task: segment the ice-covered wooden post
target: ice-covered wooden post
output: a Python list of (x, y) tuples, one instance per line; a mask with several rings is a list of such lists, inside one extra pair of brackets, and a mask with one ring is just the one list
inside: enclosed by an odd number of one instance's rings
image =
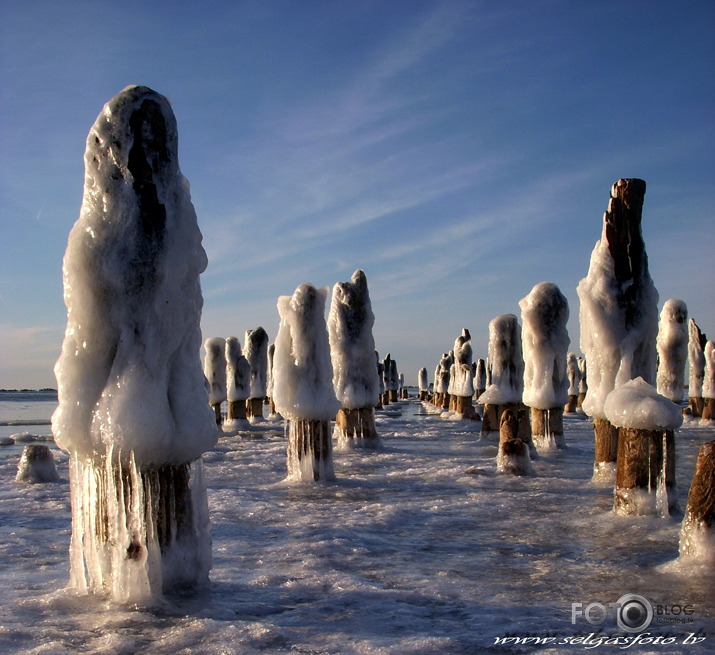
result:
[(657, 392), (679, 405), (683, 398), (685, 366), (687, 356), (688, 338), (688, 329), (687, 325), (688, 317), (687, 307), (683, 301), (676, 299), (671, 299), (665, 302), (660, 315), (656, 345), (658, 356), (658, 363), (656, 381)]
[(269, 339), (265, 330), (260, 326), (255, 329), (246, 331), (244, 340), (245, 356), (251, 368), (250, 389), (249, 396), (246, 402), (247, 416), (251, 423), (257, 423), (263, 421), (263, 406), (267, 393), (267, 354)]
[(568, 391), (568, 401), (564, 412), (570, 414), (576, 413), (578, 406), (579, 385), (581, 378), (581, 373), (577, 356), (574, 352), (567, 353), (566, 371), (569, 384)]
[(715, 566), (715, 440), (701, 445), (698, 455), (695, 472), (690, 488), (687, 507), (681, 527), (679, 551), (681, 557), (690, 559)]
[(325, 481), (335, 479), (330, 422), (340, 408), (333, 386), (333, 375), (328, 333), (324, 315), (328, 286), (317, 289), (309, 283), (302, 283), (292, 296), (279, 297), (280, 327), (275, 341), (274, 370), (274, 396), (276, 408), (288, 421), (288, 438), (287, 459), (288, 479), (298, 481)]
[(703, 403), (702, 420), (711, 420), (715, 419), (715, 343), (709, 339), (705, 344), (704, 353), (705, 364), (702, 397), (703, 395)]
[(267, 391), (269, 411), (269, 418), (272, 420), (282, 420), (282, 416), (277, 412), (273, 395), (273, 366), (275, 350), (275, 344), (270, 344), (267, 350)]
[(427, 369), (424, 367), (419, 370), (418, 375), (419, 401), (427, 401), (429, 398), (429, 392), (428, 373)]
[(451, 378), (454, 401), (454, 411), (464, 419), (475, 420), (477, 416), (472, 402), (474, 394), (474, 387), (472, 373), (472, 359), (471, 336), (468, 329), (464, 328), (461, 335), (454, 342), (454, 361)]
[(405, 383), (404, 373), (399, 373), (399, 394), (401, 400), (409, 400), (409, 393)]
[(451, 370), (454, 359), (452, 352), (443, 354), (435, 372), (435, 404), (437, 408), (445, 410), (449, 409), (450, 400), (448, 391), (450, 387), (451, 374)]
[(335, 394), (342, 405), (337, 414), (335, 428), (338, 444), (344, 448), (358, 447), (379, 448), (380, 440), (375, 426), (374, 409), (379, 400), (379, 383), (375, 361), (375, 346), (373, 334), (374, 319), (366, 276), (362, 270), (356, 270), (349, 282), (339, 282), (334, 285), (328, 321), (328, 328)]
[(491, 383), (479, 399), (479, 404), (484, 405), (481, 438), (488, 440), (498, 439), (501, 416), (505, 409), (511, 409), (516, 416), (522, 402), (524, 364), (522, 350), (521, 330), (515, 314), (504, 314), (496, 317), (489, 323), (488, 361), (491, 377)]
[(674, 432), (682, 423), (682, 415), (677, 405), (657, 392), (655, 388), (640, 377), (623, 384), (609, 394), (604, 405), (606, 416), (612, 425), (618, 428), (618, 447), (614, 502), (614, 511), (623, 514), (655, 514), (666, 516), (677, 507), (675, 484), (675, 451)]
[(620, 179), (612, 188), (608, 209), (604, 215), (602, 234), (592, 253), (587, 276), (578, 283), (577, 291), (580, 299), (580, 329), (581, 347), (588, 363), (588, 389), (582, 406), (585, 413), (593, 417), (595, 442), (594, 473), (595, 478), (612, 479), (618, 450), (617, 431), (605, 416), (604, 403), (609, 393), (629, 380), (640, 377), (650, 384), (655, 384), (655, 343), (658, 315), (657, 310), (658, 294), (648, 272), (648, 260), (641, 232), (641, 220), (646, 183), (639, 179)]
[(689, 336), (688, 347), (689, 369), (689, 392), (688, 405), (692, 413), (692, 417), (701, 417), (704, 405), (702, 394), (705, 364), (704, 349), (707, 340), (706, 336), (692, 318), (689, 321)]
[(227, 366), (227, 399), (228, 403), (226, 425), (230, 428), (237, 429), (250, 427), (246, 414), (246, 401), (250, 392), (250, 378), (251, 366), (243, 355), (240, 343), (237, 337), (231, 336), (226, 341), (225, 351)]
[(580, 379), (578, 387), (579, 390), (577, 404), (577, 411), (583, 412), (582, 406), (588, 390), (587, 371), (587, 362), (585, 357), (578, 357), (578, 363), (580, 374)]
[(204, 373), (209, 385), (209, 403), (215, 412), (216, 422), (219, 427), (222, 423), (221, 405), (227, 398), (227, 364), (225, 356), (226, 341), (220, 337), (213, 337), (205, 340), (204, 345), (205, 354), (204, 365)]
[(384, 366), (380, 358), (379, 352), (376, 349), (375, 353), (376, 367), (378, 378), (379, 400), (374, 409), (383, 409), (384, 404), (389, 404), (389, 401), (386, 396), (384, 380)]
[(502, 412), (500, 420), (499, 439), (499, 448), (497, 456), (497, 471), (521, 476), (534, 474), (531, 464), (529, 445), (519, 437), (519, 420), (512, 409), (507, 409)]
[(569, 316), (568, 302), (556, 284), (541, 282), (533, 287), (530, 293), (518, 303), (522, 311), (522, 345), (525, 365), (523, 403), (531, 409), (531, 434), (537, 449), (564, 448), (563, 413), (568, 397), (568, 379), (566, 375), (567, 350), (570, 342), (566, 326)]
[(397, 364), (396, 360), (391, 357), (390, 352), (383, 361), (384, 369), (384, 375), (385, 387), (388, 403), (395, 403), (399, 401), (398, 390), (399, 392), (399, 380)]
[(58, 481), (60, 479), (56, 467), (53, 454), (49, 447), (43, 444), (27, 444), (23, 449), (18, 468), (15, 480), (19, 482), (24, 482), (41, 483)]
[(480, 358), (476, 363), (476, 370), (474, 378), (475, 398), (477, 401), (487, 388), (487, 372), (485, 360)]
[(71, 585), (80, 592), (104, 593), (119, 602), (140, 602), (179, 588), (193, 588), (208, 582), (211, 553), (206, 492), (200, 456), (215, 445), (219, 432), (210, 406), (200, 359), (202, 297), (198, 275), (206, 268), (207, 259), (186, 180), (179, 170), (176, 120), (167, 99), (148, 88), (129, 86), (105, 105), (86, 139), (84, 195), (80, 215), (71, 232), (63, 264), (64, 297), (68, 310), (68, 321), (61, 355), (55, 367), (60, 401), (52, 419), (56, 445), (70, 453), (70, 487), (72, 510)]

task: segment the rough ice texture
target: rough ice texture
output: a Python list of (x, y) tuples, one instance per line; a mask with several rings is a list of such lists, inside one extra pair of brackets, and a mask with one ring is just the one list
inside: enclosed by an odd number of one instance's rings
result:
[(274, 368), (274, 400), (277, 410), (285, 417), (292, 420), (332, 420), (341, 406), (336, 397), (332, 381), (333, 375), (328, 334), (324, 315), (328, 286), (317, 289), (309, 283), (302, 283), (291, 296), (281, 296), (278, 301), (280, 325), (275, 343)]
[(566, 367), (567, 377), (569, 382), (568, 393), (569, 396), (574, 395), (578, 395), (579, 391), (579, 386), (581, 379), (581, 370), (580, 370), (578, 358), (574, 352), (569, 352), (567, 355)]
[(380, 396), (385, 393), (384, 374), (384, 365), (380, 359), (379, 352), (375, 350), (376, 368), (378, 376), (378, 384)]
[(472, 374), (472, 358), (471, 335), (467, 329), (463, 329), (462, 334), (455, 340), (454, 347), (454, 362), (451, 375), (451, 393), (456, 396), (467, 397), (474, 395), (474, 388)]
[(688, 344), (688, 314), (686, 305), (683, 301), (676, 299), (666, 301), (660, 314), (660, 318), (656, 345), (658, 356), (658, 366), (656, 379), (658, 392), (678, 404), (683, 398), (685, 367)]
[(708, 340), (704, 349), (704, 354), (705, 364), (702, 397), (706, 399), (710, 399), (715, 398), (715, 342)]
[(238, 401), (245, 400), (249, 397), (250, 385), (250, 376), (251, 368), (249, 363), (243, 355), (240, 343), (237, 337), (231, 336), (226, 339), (225, 351), (227, 368), (227, 399), (230, 401)]
[(489, 325), (488, 363), (491, 373), (491, 382), (484, 394), (479, 397), (479, 404), (499, 404), (518, 403), (522, 401), (524, 378), (524, 365), (522, 349), (521, 329), (515, 315), (511, 314), (496, 316)]
[(275, 352), (275, 344), (270, 344), (267, 350), (267, 387), (266, 391), (268, 396), (272, 398), (273, 392), (273, 364)]
[(218, 337), (213, 337), (205, 340), (204, 345), (205, 354), (204, 365), (204, 374), (209, 385), (209, 403), (212, 405), (219, 404), (225, 401), (227, 397), (227, 373), (226, 375), (227, 364), (225, 355), (226, 343), (225, 339)]
[(453, 353), (444, 353), (441, 358), (440, 362), (437, 367), (435, 373), (434, 391), (437, 393), (447, 393), (450, 385), (451, 369), (453, 362)]
[(638, 377), (623, 384), (609, 394), (604, 405), (605, 417), (616, 427), (650, 430), (676, 430), (682, 423), (682, 415), (678, 406), (667, 398), (657, 393), (656, 389), (642, 378)]
[(522, 312), (522, 339), (523, 355), (525, 363), (523, 401), (529, 407), (545, 410), (563, 406), (567, 403), (569, 386), (566, 371), (566, 359), (570, 340), (566, 326), (569, 316), (568, 302), (557, 286), (551, 283), (541, 282), (533, 287), (530, 293), (518, 303)]
[(427, 369), (423, 367), (419, 370), (418, 375), (418, 387), (420, 391), (427, 391), (429, 388), (428, 377), (428, 373)]
[(344, 408), (351, 409), (373, 407), (379, 402), (379, 383), (375, 361), (375, 344), (372, 332), (374, 321), (366, 276), (362, 270), (356, 270), (349, 282), (339, 282), (334, 285), (330, 311), (328, 319), (329, 338), (333, 372), (333, 383), (336, 395)]
[(64, 299), (69, 315), (61, 355), (55, 367), (60, 402), (52, 420), (56, 444), (78, 457), (93, 458), (113, 446), (133, 455), (138, 466), (179, 463), (194, 460), (216, 443), (218, 433), (210, 406), (200, 359), (201, 336), (199, 325), (203, 301), (198, 276), (208, 265), (188, 185), (179, 168), (176, 120), (167, 99), (145, 87), (128, 87), (105, 105), (87, 138), (84, 193), (80, 216), (70, 233), (63, 264)]
[(580, 374), (579, 389), (579, 394), (583, 393), (584, 394), (586, 393), (588, 388), (587, 375), (587, 360), (583, 357), (579, 357), (578, 362)]
[(702, 396), (705, 371), (704, 340), (704, 336), (693, 319), (691, 318), (689, 322), (689, 339), (688, 346), (689, 368), (689, 396), (695, 398), (701, 398)]
[(392, 358), (389, 352), (383, 361), (383, 377), (384, 387), (386, 391), (399, 391), (399, 379), (397, 366), (397, 362)]
[(38, 483), (58, 481), (60, 478), (55, 465), (54, 456), (48, 446), (36, 444), (29, 444), (24, 447), (22, 453), (18, 466), (18, 470), (16, 476), (16, 481), (24, 481)]
[(251, 368), (249, 398), (262, 398), (266, 397), (267, 391), (267, 355), (269, 340), (267, 333), (261, 326), (255, 329), (246, 331), (244, 340), (245, 352), (245, 356)]
[[(604, 405), (606, 398), (611, 391), (629, 380), (640, 376), (650, 384), (655, 384), (655, 342), (657, 330), (657, 312), (658, 294), (648, 272), (648, 262), (641, 234), (640, 221), (625, 223), (620, 219), (626, 211), (634, 211), (619, 196), (622, 190), (641, 182), (644, 195), (645, 183), (639, 180), (619, 180), (613, 187), (608, 211), (604, 215), (602, 235), (592, 252), (588, 274), (577, 286), (580, 303), (580, 334), (581, 348), (588, 362), (588, 389), (583, 404), (584, 413), (596, 418), (605, 418)], [(621, 232), (628, 229), (628, 254), (624, 256), (619, 250), (626, 239)], [(612, 251), (620, 252), (615, 259)], [(635, 190), (632, 195), (639, 196)]]

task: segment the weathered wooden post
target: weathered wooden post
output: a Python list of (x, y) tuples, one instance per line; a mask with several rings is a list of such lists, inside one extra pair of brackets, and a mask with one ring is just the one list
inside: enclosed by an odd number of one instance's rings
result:
[(506, 314), (495, 317), (489, 324), (488, 361), (491, 378), (491, 383), (479, 399), (479, 404), (484, 405), (481, 435), (481, 440), (494, 440), (499, 438), (501, 416), (504, 410), (509, 409), (516, 413), (522, 406), (524, 362), (522, 354), (521, 329), (515, 315)]
[(245, 356), (251, 368), (250, 390), (246, 405), (247, 417), (251, 424), (263, 422), (263, 406), (267, 393), (267, 368), (268, 362), (267, 355), (269, 339), (265, 330), (260, 326), (255, 329), (246, 331), (244, 340)]
[(376, 349), (375, 353), (376, 365), (376, 369), (378, 377), (378, 390), (379, 388), (378, 402), (375, 407), (376, 410), (383, 409), (386, 399), (386, 394), (384, 382), (384, 366), (380, 358), (378, 351)]
[(578, 406), (579, 383), (581, 379), (581, 372), (579, 367), (578, 358), (574, 352), (567, 353), (566, 371), (569, 384), (568, 391), (568, 401), (564, 409), (565, 413), (572, 414), (576, 413)]
[(579, 357), (578, 362), (580, 374), (579, 389), (577, 405), (577, 411), (583, 412), (582, 406), (588, 390), (587, 371), (587, 362), (585, 357)]
[(451, 371), (454, 360), (453, 352), (442, 354), (440, 362), (435, 373), (435, 404), (438, 409), (448, 410), (450, 405), (449, 390), (451, 382)]
[(487, 388), (487, 373), (485, 360), (480, 358), (476, 363), (476, 370), (474, 378), (475, 396), (475, 400), (478, 400)]
[(374, 358), (375, 348), (373, 333), (374, 319), (366, 276), (362, 270), (355, 270), (350, 282), (339, 282), (334, 285), (328, 321), (328, 329), (335, 395), (341, 404), (336, 417), (335, 433), (339, 446), (346, 448), (361, 447), (377, 449), (380, 445), (380, 439), (375, 426), (374, 409), (379, 400), (379, 382)]
[(518, 303), (522, 311), (522, 347), (525, 361), (523, 403), (531, 409), (531, 435), (537, 449), (562, 448), (566, 446), (564, 437), (563, 420), (564, 405), (568, 399), (568, 380), (566, 374), (567, 351), (570, 341), (566, 326), (569, 316), (568, 302), (557, 286), (551, 283), (541, 282), (533, 287), (530, 293)]
[(680, 536), (679, 552), (681, 557), (692, 559), (715, 567), (715, 440), (702, 444), (698, 454), (695, 473), (690, 488), (687, 507), (682, 524)]
[(472, 373), (472, 359), (471, 336), (468, 329), (464, 328), (461, 335), (454, 342), (454, 360), (451, 377), (452, 395), (454, 399), (453, 411), (466, 420), (474, 420), (478, 418), (473, 405), (474, 387)]
[(674, 432), (682, 423), (682, 415), (678, 406), (670, 400), (657, 393), (656, 389), (639, 377), (623, 384), (609, 394), (604, 405), (604, 410), (610, 423), (618, 429), (618, 444), (617, 465), (614, 496), (614, 511), (621, 514), (652, 515), (668, 516), (677, 506), (675, 483), (675, 451)]
[(658, 363), (656, 381), (657, 392), (679, 405), (682, 400), (684, 391), (684, 377), (688, 343), (688, 329), (687, 325), (688, 317), (687, 307), (683, 301), (675, 299), (671, 299), (664, 303), (660, 316), (656, 345), (658, 356)]
[(688, 346), (689, 368), (689, 393), (688, 404), (694, 418), (702, 417), (704, 405), (702, 394), (705, 364), (704, 349), (707, 340), (706, 335), (702, 332), (692, 317), (689, 322), (689, 339)]
[(703, 389), (702, 393), (703, 399), (703, 403), (702, 420), (715, 420), (715, 343), (709, 339), (705, 345), (704, 352), (705, 365), (704, 372)]
[(167, 99), (148, 88), (133, 86), (126, 88), (105, 105), (86, 139), (84, 195), (80, 215), (71, 232), (63, 264), (64, 294), (69, 316), (61, 355), (55, 367), (60, 402), (52, 420), (56, 444), (70, 453), (70, 492), (72, 508), (71, 586), (80, 593), (101, 593), (121, 603), (141, 603), (171, 591), (191, 589), (208, 583), (211, 555), (207, 500), (200, 456), (215, 445), (219, 432), (210, 406), (200, 359), (202, 298), (199, 277), (208, 263), (188, 185), (179, 168), (176, 120)]
[(204, 345), (205, 354), (204, 367), (204, 373), (209, 385), (209, 403), (215, 413), (215, 419), (218, 426), (221, 426), (223, 421), (221, 410), (221, 405), (227, 398), (227, 364), (225, 356), (226, 341), (220, 337), (213, 337), (205, 340)]
[(43, 444), (27, 444), (23, 449), (18, 468), (15, 480), (19, 482), (24, 482), (41, 483), (58, 481), (60, 479), (56, 467), (53, 454), (49, 447)]
[(225, 349), (227, 366), (227, 399), (228, 403), (227, 410), (226, 426), (233, 429), (244, 429), (250, 427), (246, 414), (246, 401), (250, 392), (250, 376), (251, 370), (250, 365), (242, 353), (241, 345), (237, 337), (233, 336), (226, 339), (226, 345)]
[(427, 369), (423, 367), (419, 370), (418, 375), (419, 401), (429, 401), (429, 392), (428, 373)]
[(641, 179), (622, 179), (612, 186), (608, 209), (604, 215), (602, 234), (592, 253), (587, 277), (579, 282), (581, 348), (588, 362), (588, 390), (582, 406), (586, 414), (593, 417), (595, 442), (594, 477), (612, 481), (618, 449), (618, 433), (605, 416), (604, 403), (609, 393), (629, 380), (640, 377), (650, 384), (655, 382), (655, 339), (657, 331), (657, 309), (658, 295), (648, 272), (648, 260), (641, 232), (642, 209), (646, 185)]
[(399, 400), (399, 377), (397, 363), (395, 359), (391, 358), (389, 352), (383, 363), (385, 367), (385, 382), (386, 390), (390, 403), (397, 403)]
[(305, 282), (299, 286), (292, 296), (281, 296), (278, 301), (280, 327), (275, 341), (274, 370), (274, 395), (276, 408), (288, 421), (287, 468), (289, 481), (327, 481), (335, 478), (333, 461), (330, 422), (340, 408), (340, 404), (335, 395), (328, 334), (324, 316), (328, 287), (317, 288)]
[(531, 464), (528, 445), (519, 438), (519, 423), (517, 417), (511, 409), (505, 409), (500, 419), (499, 442), (499, 448), (497, 458), (497, 471), (521, 476), (534, 474)]

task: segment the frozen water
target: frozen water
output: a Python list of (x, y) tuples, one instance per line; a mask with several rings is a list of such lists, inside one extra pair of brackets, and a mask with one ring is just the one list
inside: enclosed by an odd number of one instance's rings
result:
[(226, 346), (226, 340), (220, 337), (213, 337), (205, 340), (204, 345), (205, 354), (204, 365), (204, 373), (209, 385), (209, 403), (212, 405), (223, 403), (227, 398), (227, 363), (225, 354)]
[[(659, 605), (692, 604), (692, 624), (658, 623), (674, 617), (657, 616), (648, 631), (653, 635), (675, 635), (678, 642), (668, 647), (597, 647), (593, 653), (666, 653), (704, 655), (711, 652), (715, 625), (712, 570), (683, 565), (678, 560), (680, 520), (614, 515), (612, 489), (592, 483), (593, 433), (591, 421), (565, 417), (568, 451), (544, 453), (533, 465), (537, 476), (520, 478), (496, 474), (496, 446), (479, 443), (477, 434), (459, 421), (441, 421), (415, 402), (402, 402), (400, 418), (377, 412), (378, 428), (385, 442), (383, 451), (352, 450), (335, 456), (337, 482), (306, 487), (285, 482), (286, 436), (274, 429), (246, 438), (226, 435), (203, 457), (212, 525), (213, 559), (210, 590), (194, 598), (172, 597), (155, 606), (125, 606), (97, 597), (76, 596), (65, 589), (69, 579), (70, 516), (67, 454), (53, 450), (62, 482), (50, 485), (24, 485), (13, 482), (19, 454), (0, 458), (0, 652), (37, 654), (88, 652), (102, 654), (149, 652), (161, 655), (196, 653), (208, 655), (305, 653), (339, 655), (471, 655), (475, 653), (536, 652), (535, 646), (495, 646), (495, 638), (511, 634), (568, 637), (592, 633), (621, 634), (613, 619), (594, 627), (581, 618), (572, 624), (571, 603), (616, 602), (624, 593), (637, 593)], [(691, 422), (677, 434), (677, 484), (680, 507), (684, 507), (699, 445), (710, 438), (712, 431)], [(561, 646), (537, 649), (548, 654), (582, 652), (583, 647)], [(694, 631), (708, 636), (700, 644), (681, 644)]]
[(659, 327), (656, 344), (658, 354), (657, 387), (658, 392), (673, 401), (679, 403), (683, 396), (685, 366), (687, 357), (688, 339), (688, 318), (687, 307), (683, 301), (676, 299), (669, 299), (664, 305), (660, 315)]
[(682, 424), (683, 419), (680, 407), (667, 398), (657, 393), (656, 389), (639, 377), (622, 385), (607, 396), (604, 409), (607, 418), (614, 426), (628, 428), (650, 430), (675, 430)]

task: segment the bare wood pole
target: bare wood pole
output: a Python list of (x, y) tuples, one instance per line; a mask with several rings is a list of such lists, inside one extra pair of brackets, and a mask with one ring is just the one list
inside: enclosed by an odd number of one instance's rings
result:
[[(542, 443), (547, 447), (553, 440), (553, 445), (560, 449), (566, 447), (564, 436), (563, 418), (564, 408), (543, 409), (531, 408), (531, 430), (534, 442)], [(574, 411), (576, 397), (574, 395)]]
[(702, 444), (699, 450), (695, 473), (690, 488), (687, 507), (681, 529), (679, 551), (681, 556), (692, 557), (700, 559), (713, 559), (713, 551), (712, 547), (715, 542), (715, 440)]
[(634, 515), (655, 514), (667, 516), (677, 507), (675, 488), (675, 449), (674, 434), (672, 430), (651, 430), (628, 428), (618, 428), (618, 448), (614, 502), (615, 513)]
[(233, 401), (228, 401), (227, 410), (227, 420), (233, 420), (246, 419), (246, 400), (235, 400)]
[(287, 455), (288, 476), (292, 478), (305, 481), (312, 476), (313, 481), (327, 481), (335, 478), (332, 468), (332, 442), (330, 430), (330, 421), (314, 420), (291, 420), (289, 427), (289, 437)]

